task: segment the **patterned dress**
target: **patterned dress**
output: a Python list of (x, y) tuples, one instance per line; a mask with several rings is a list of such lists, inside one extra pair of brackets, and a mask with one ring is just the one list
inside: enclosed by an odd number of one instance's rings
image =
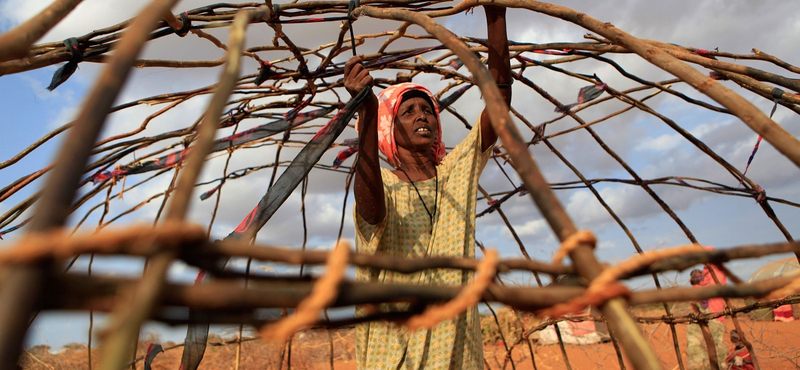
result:
[[(430, 256), (444, 256), (474, 258), (475, 250), (474, 234), (476, 199), (478, 179), (492, 150), (480, 152), (480, 124), (476, 124), (465, 139), (445, 157), (437, 168), (439, 194), (436, 200), (436, 178), (415, 183), (420, 195), (410, 183), (403, 182), (387, 169), (382, 169), (387, 214), (379, 225), (369, 225), (355, 212), (357, 251), (364, 253), (375, 253), (412, 258), (422, 258)], [(429, 330), (422, 329), (412, 332), (389, 322), (372, 322), (359, 324), (356, 329), (356, 356), (359, 369), (483, 369), (483, 352), (477, 307), (473, 307), (456, 318), (443, 322)], [(473, 274), (449, 269), (431, 270), (413, 274), (404, 274), (383, 270), (359, 268), (356, 273), (357, 281), (415, 284), (441, 284), (459, 286), (469, 283)], [(385, 312), (408, 309), (405, 304), (381, 304), (380, 309)], [(433, 226), (420, 197), (431, 212), (436, 202), (436, 208)], [(363, 309), (357, 307), (356, 315), (364, 315)]]

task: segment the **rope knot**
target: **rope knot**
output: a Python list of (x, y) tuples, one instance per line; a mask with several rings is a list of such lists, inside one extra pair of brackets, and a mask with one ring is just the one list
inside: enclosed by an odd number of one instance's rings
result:
[(188, 17), (188, 12), (182, 12), (184, 13), (180, 13), (179, 17), (181, 22), (181, 28), (177, 29), (170, 27), (177, 36), (183, 37), (187, 35), (190, 30), (191, 26), (191, 21)]
[(535, 126), (533, 132), (534, 132), (534, 136), (531, 142), (532, 145), (536, 145), (544, 139), (546, 125), (545, 124), (541, 124), (537, 126)]
[(50, 84), (47, 88), (47, 90), (52, 91), (65, 81), (76, 71), (78, 64), (84, 60), (84, 53), (85, 49), (75, 37), (72, 37), (67, 39), (63, 42), (67, 50), (71, 55), (70, 60), (56, 71), (53, 76)]
[(259, 86), (265, 81), (274, 75), (274, 72), (272, 68), (272, 64), (267, 61), (260, 61), (260, 67), (258, 75), (254, 80), (254, 85)]
[(580, 245), (588, 245), (592, 248), (595, 248), (597, 240), (594, 234), (588, 230), (579, 230), (568, 237), (562, 242), (559, 248), (554, 255), (553, 260), (553, 264), (561, 264), (563, 258), (567, 256)]
[(709, 77), (715, 80), (723, 81), (728, 80), (729, 80), (727, 77), (716, 71), (712, 71), (710, 72), (709, 73)]
[(272, 14), (271, 15), (269, 21), (270, 23), (279, 22), (280, 12), (280, 4), (273, 4)]
[(527, 189), (524, 187), (524, 183), (523, 185), (521, 185), (516, 189), (518, 189), (518, 193), (520, 197), (527, 195), (528, 193)]
[(234, 113), (233, 109), (232, 109), (228, 111), (228, 122), (227, 126), (231, 126), (237, 124), (238, 122), (236, 117), (236, 113)]
[(356, 20), (356, 17), (352, 14), (354, 10), (355, 9), (361, 6), (360, 0), (351, 0), (348, 5), (348, 12), (347, 17), (349, 22), (350, 21)]
[(784, 93), (785, 92), (781, 89), (776, 87), (771, 92), (771, 96), (776, 100), (781, 98)]
[(753, 195), (757, 202), (761, 203), (762, 202), (766, 199), (766, 192), (760, 185), (756, 185)]
[(81, 46), (79, 42), (76, 37), (72, 37), (65, 40), (64, 39), (64, 43), (67, 49), (71, 53), (72, 57), (71, 61), (80, 62), (84, 59), (83, 53), (86, 47)]

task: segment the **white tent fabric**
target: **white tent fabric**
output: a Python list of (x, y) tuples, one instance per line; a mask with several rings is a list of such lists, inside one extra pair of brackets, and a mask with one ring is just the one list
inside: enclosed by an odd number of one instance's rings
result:
[[(607, 333), (598, 330), (595, 322), (591, 320), (586, 321), (562, 321), (557, 323), (562, 341), (566, 344), (589, 345), (608, 341), (610, 339)], [(555, 325), (550, 325), (540, 332), (539, 343), (544, 345), (558, 343), (558, 337), (555, 329)], [(589, 316), (588, 312), (572, 315), (572, 317), (578, 317)]]
[[(753, 282), (781, 276), (800, 274), (800, 265), (795, 257), (790, 257), (769, 263), (755, 272), (751, 276), (748, 280), (748, 282)], [(782, 321), (786, 322), (795, 320), (792, 305), (785, 305), (777, 307), (773, 311), (773, 317), (775, 321)]]

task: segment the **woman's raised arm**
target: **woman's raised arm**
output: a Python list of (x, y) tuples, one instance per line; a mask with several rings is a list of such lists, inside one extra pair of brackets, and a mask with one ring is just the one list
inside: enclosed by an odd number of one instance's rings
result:
[[(365, 221), (372, 225), (380, 223), (384, 218), (386, 213), (384, 199), (384, 193), (378, 153), (377, 97), (371, 92), (368, 99), (359, 109), (358, 131), (359, 135), (359, 156), (356, 165), (354, 189), (356, 204), (356, 211)], [(354, 56), (345, 64), (345, 71), (344, 84), (351, 96), (355, 96), (365, 88), (372, 89), (374, 82), (372, 77), (364, 66), (360, 57)]]

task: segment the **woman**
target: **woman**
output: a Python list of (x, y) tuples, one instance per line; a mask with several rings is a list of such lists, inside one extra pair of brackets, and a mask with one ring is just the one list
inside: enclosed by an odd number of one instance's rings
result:
[[(477, 180), (497, 138), (486, 111), (481, 114), (480, 121), (461, 143), (445, 156), (438, 107), (432, 94), (419, 84), (407, 83), (388, 87), (377, 98), (373, 93), (359, 111), (359, 155), (354, 186), (356, 202), (355, 208), (356, 242), (359, 252), (385, 254), (410, 258), (441, 256), (474, 258), (474, 233)], [(390, 322), (369, 322), (357, 326), (356, 354), (358, 367), (364, 369), (483, 369), (483, 354), (477, 308), (473, 307), (458, 317), (444, 322), (429, 330), (409, 331)], [(488, 67), (508, 104), (511, 96), (511, 79), (505, 21), (505, 7), (485, 7), (488, 27)], [(362, 281), (415, 284), (464, 285), (472, 278), (472, 274), (453, 270), (436, 270), (407, 275), (384, 270), (357, 269), (357, 280)], [(347, 62), (345, 69), (345, 86), (352, 95), (372, 86), (374, 81), (357, 56)], [(383, 312), (402, 311), (409, 307), (402, 304), (383, 304), (377, 308)], [(378, 151), (385, 155), (394, 169), (381, 169)], [(357, 315), (365, 315), (364, 308), (358, 308)]]
[[(708, 368), (709, 360), (707, 346), (700, 327), (698, 324), (689, 324), (687, 327), (687, 368), (690, 370)], [(690, 274), (690, 282), (692, 286), (697, 287), (716, 285), (712, 272), (722, 286), (727, 284), (727, 278), (719, 267), (714, 264), (705, 264), (702, 270), (696, 269), (692, 270)], [(715, 351), (719, 368), (724, 368), (725, 355), (726, 349), (724, 344), (725, 320), (725, 315), (714, 319), (708, 320), (707, 324), (711, 335), (715, 345)], [(701, 313), (712, 313), (723, 312), (725, 307), (724, 298), (716, 297), (698, 302)], [(706, 250), (713, 250), (713, 247), (706, 246)]]

